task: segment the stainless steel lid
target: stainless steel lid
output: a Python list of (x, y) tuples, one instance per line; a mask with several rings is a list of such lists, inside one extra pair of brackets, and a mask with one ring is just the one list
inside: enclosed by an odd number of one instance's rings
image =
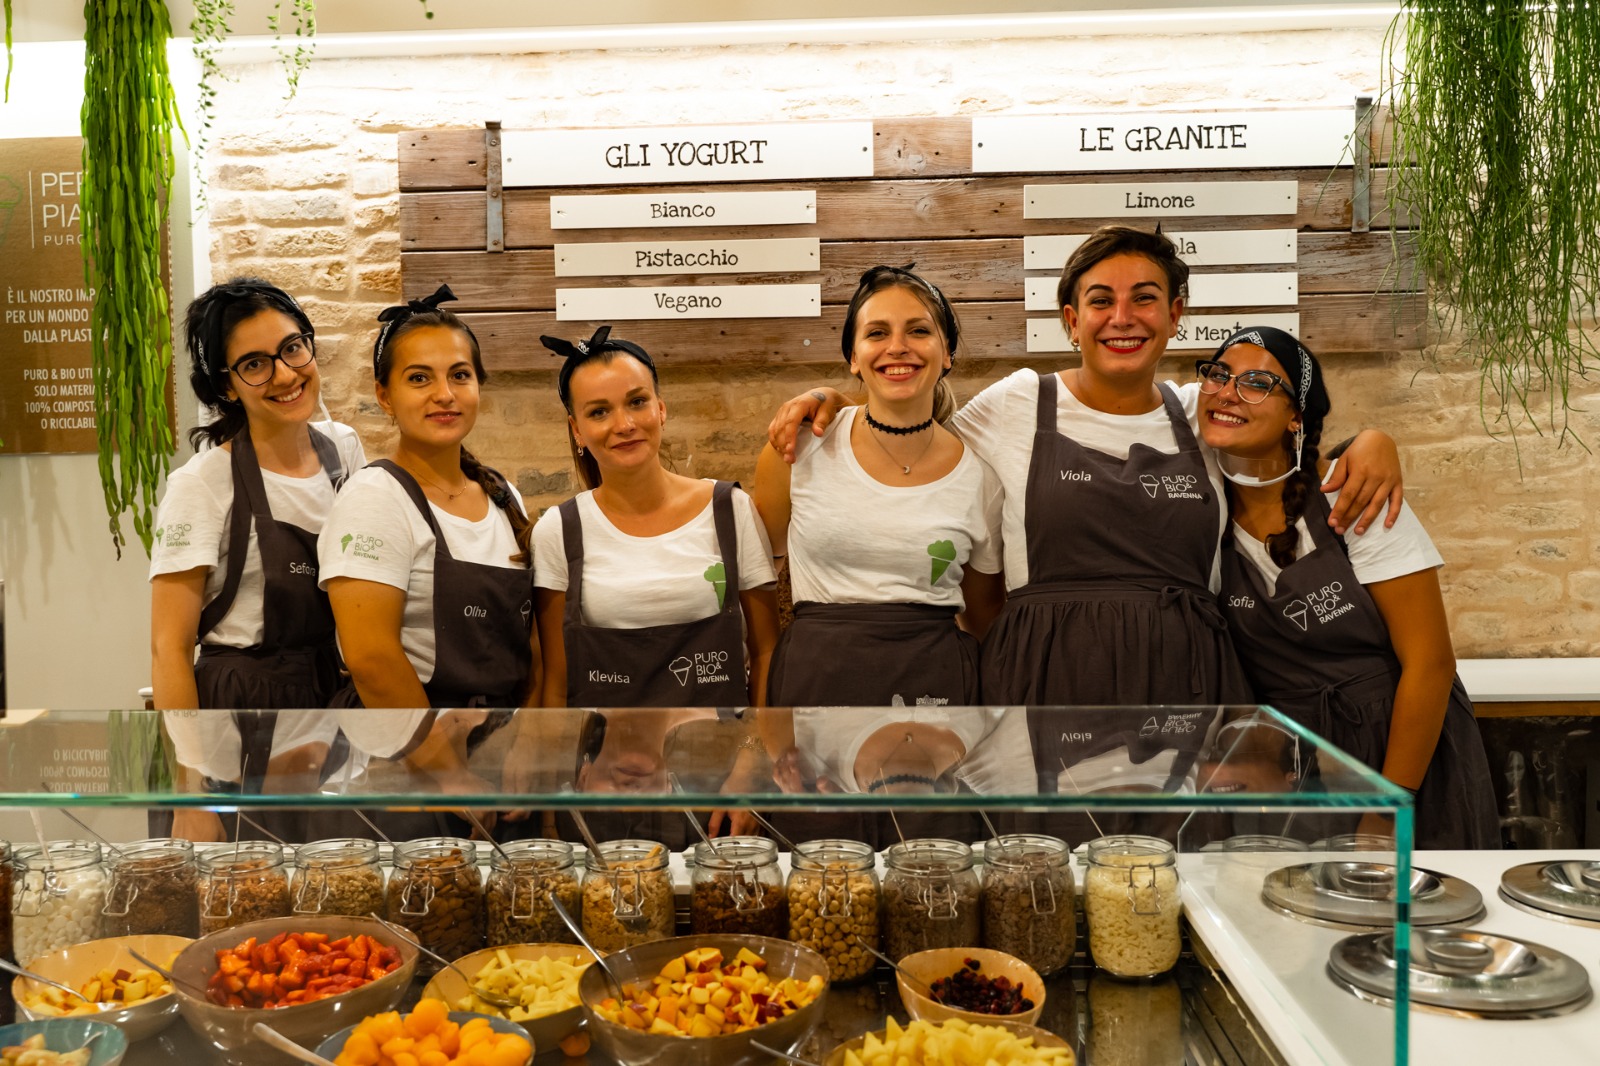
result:
[(1535, 862), (1514, 867), (1504, 873), (1501, 882), (1501, 894), (1511, 902), (1521, 904), (1538, 911), (1566, 918), (1600, 923), (1600, 860), (1565, 860), (1556, 862)]
[[(1578, 1007), (1592, 998), (1586, 968), (1571, 957), (1536, 943), (1475, 930), (1424, 929), (1411, 932), (1410, 999), (1413, 1004), (1486, 1016), (1508, 1016)], [(1328, 969), (1334, 981), (1358, 993), (1393, 1001), (1396, 972), (1393, 932), (1356, 934), (1339, 941), (1331, 950)]]
[[(1396, 867), (1388, 864), (1347, 860), (1314, 863), (1282, 868), (1265, 876), (1262, 892), (1264, 903), (1291, 916), (1319, 924), (1366, 927), (1394, 925)], [(1410, 882), (1410, 921), (1413, 926), (1439, 926), (1471, 921), (1485, 913), (1481, 893), (1462, 879), (1414, 867)]]
[(1243, 834), (1205, 844), (1200, 850), (1208, 852), (1307, 852), (1310, 846), (1303, 841), (1285, 836), (1266, 834)]

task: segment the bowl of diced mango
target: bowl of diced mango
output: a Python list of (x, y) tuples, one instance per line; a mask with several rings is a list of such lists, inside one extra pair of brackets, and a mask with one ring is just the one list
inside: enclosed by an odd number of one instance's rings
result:
[(393, 1011), (370, 1016), (328, 1038), (316, 1049), (318, 1054), (341, 1066), (528, 1066), (534, 1056), (534, 1044), (521, 1026), (502, 1018), (468, 1012), (450, 1011), (443, 1000), (423, 997), (408, 1015)]

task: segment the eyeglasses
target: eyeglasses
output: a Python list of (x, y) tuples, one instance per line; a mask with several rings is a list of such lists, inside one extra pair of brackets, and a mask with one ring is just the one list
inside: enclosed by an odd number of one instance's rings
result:
[(1258, 404), (1264, 401), (1275, 387), (1283, 390), (1293, 404), (1293, 393), (1284, 379), (1269, 371), (1257, 369), (1243, 371), (1235, 374), (1225, 364), (1212, 360), (1202, 360), (1196, 362), (1196, 371), (1202, 394), (1218, 394), (1232, 379), (1240, 399), (1251, 404)]
[(275, 374), (274, 362), (280, 362), (292, 369), (301, 368), (311, 363), (315, 357), (313, 333), (295, 334), (285, 339), (273, 355), (255, 354), (245, 356), (228, 369), (246, 384), (253, 386), (265, 385)]

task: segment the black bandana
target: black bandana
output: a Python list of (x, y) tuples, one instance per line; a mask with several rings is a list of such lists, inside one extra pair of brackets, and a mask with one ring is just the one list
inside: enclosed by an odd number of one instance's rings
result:
[(558, 393), (564, 405), (570, 410), (570, 380), (577, 367), (607, 351), (623, 352), (636, 358), (650, 370), (653, 380), (657, 377), (656, 367), (650, 355), (635, 342), (610, 338), (611, 326), (607, 324), (599, 327), (588, 341), (571, 341), (561, 338), (541, 335), (540, 342), (554, 354), (563, 357), (564, 361), (558, 376)]
[(1284, 369), (1289, 382), (1295, 391), (1292, 397), (1297, 410), (1305, 413), (1318, 372), (1314, 357), (1292, 335), (1283, 330), (1268, 326), (1246, 326), (1227, 338), (1216, 350), (1211, 358), (1218, 359), (1230, 348), (1243, 342), (1267, 349)]
[(377, 321), (384, 324), (373, 346), (373, 367), (375, 376), (379, 376), (379, 363), (386, 341), (394, 326), (417, 314), (438, 312), (440, 304), (458, 300), (447, 284), (441, 284), (432, 295), (421, 299), (413, 299), (401, 304), (386, 308), (377, 314)]

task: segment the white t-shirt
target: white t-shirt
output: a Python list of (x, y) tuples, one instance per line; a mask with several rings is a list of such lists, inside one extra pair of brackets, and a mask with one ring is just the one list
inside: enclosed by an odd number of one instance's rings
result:
[(788, 534), (788, 556), (794, 601), (834, 603), (912, 603), (963, 608), (960, 585), (966, 565), (984, 573), (998, 573), (1001, 567), (999, 481), (969, 447), (951, 472), (933, 483), (904, 488), (878, 482), (859, 464), (849, 438), (857, 407), (846, 407), (819, 438), (802, 433), (790, 477), (791, 512)]
[[(716, 589), (705, 571), (720, 560), (711, 503), (687, 523), (667, 533), (651, 537), (634, 537), (616, 528), (594, 502), (592, 489), (576, 496), (583, 536), (584, 559), (583, 616), (586, 623), (600, 628), (625, 629), (687, 623), (714, 615), (720, 609)], [(767, 538), (748, 494), (737, 488), (732, 493), (741, 591), (776, 582)], [(537, 587), (566, 592), (569, 583), (560, 508), (551, 506), (536, 523), (533, 538), (538, 566), (534, 580)]]
[[(1373, 523), (1364, 534), (1346, 533), (1345, 542), (1349, 561), (1360, 584), (1367, 585), (1442, 566), (1444, 561), (1426, 531), (1407, 503), (1403, 502), (1395, 526), (1386, 529), (1381, 520)], [(1269, 588), (1277, 581), (1281, 569), (1271, 558), (1266, 546), (1236, 524), (1233, 528), (1235, 550), (1261, 574)], [(1299, 536), (1296, 557), (1303, 558), (1317, 547), (1303, 516), (1296, 525)], [(1338, 493), (1324, 493), (1331, 507)], [(1336, 463), (1329, 466), (1328, 477), (1333, 475)]]
[(847, 792), (862, 792), (856, 777), (856, 764), (862, 745), (880, 730), (897, 722), (912, 722), (948, 728), (959, 737), (967, 750), (954, 775), (976, 793), (1003, 795), (1037, 792), (1032, 750), (1025, 713), (1022, 708), (909, 706), (866, 711), (835, 707), (794, 709), (793, 720), (796, 749), (812, 777), (831, 780)]
[[(209, 604), (220, 593), (226, 576), (233, 496), (231, 450), (207, 446), (169, 476), (165, 495), (158, 509), (149, 577), (182, 572), (208, 566), (203, 602)], [(336, 498), (334, 487), (323, 470), (303, 479), (262, 470), (262, 479), (273, 518), (319, 534)], [(263, 574), (257, 538), (252, 528), (241, 578), (233, 604), (219, 624), (200, 639), (202, 643), (244, 648), (259, 644), (263, 636)], [(360, 440), (348, 425), (324, 421), (311, 424), (335, 443), (346, 476), (364, 466), (366, 461)]]
[[(347, 577), (387, 584), (406, 592), (400, 644), (423, 685), (432, 679), (435, 662), (434, 605), (435, 536), (398, 479), (382, 468), (368, 467), (355, 472), (339, 494), (319, 543), (319, 584), (325, 589), (330, 578)], [(509, 518), (491, 500), (485, 517), (475, 522), (448, 513), (430, 503), (432, 513), (444, 535), (451, 556), (458, 561), (521, 569), (511, 558), (518, 550)], [(513, 505), (522, 508), (520, 496), (512, 494)]]
[[(1027, 541), (1024, 524), (1027, 482), (1037, 421), (1039, 374), (1024, 368), (991, 385), (961, 407), (949, 426), (993, 471), (1002, 485), (1004, 566), (1008, 591), (1028, 584)], [(1057, 431), (1086, 447), (1125, 460), (1133, 443), (1141, 443), (1162, 453), (1173, 454), (1180, 450), (1164, 405), (1141, 415), (1111, 415), (1085, 406), (1057, 379)], [(1199, 389), (1195, 382), (1172, 386), (1199, 445), (1218, 506), (1218, 539), (1227, 512), (1222, 480), (1213, 455), (1200, 439), (1197, 420)], [(1212, 593), (1220, 589), (1220, 556), (1217, 552), (1209, 582)]]
[[(163, 711), (163, 721), (173, 742), (174, 754), (180, 764), (216, 781), (238, 782), (241, 768), (240, 735), (230, 711), (214, 709)], [(301, 746), (318, 742), (331, 745), (338, 733), (338, 722), (333, 714), (322, 710), (278, 710), (270, 754), (275, 756)], [(265, 773), (265, 767), (252, 767), (252, 773)]]

